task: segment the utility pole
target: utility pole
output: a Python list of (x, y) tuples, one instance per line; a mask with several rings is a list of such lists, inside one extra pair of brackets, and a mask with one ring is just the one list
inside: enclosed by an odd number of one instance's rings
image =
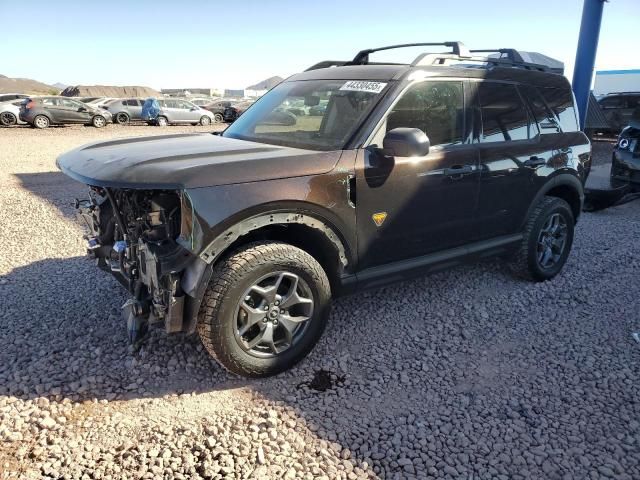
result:
[(584, 0), (583, 10), (574, 70), (572, 87), (576, 100), (579, 112), (580, 129), (584, 129), (591, 87), (603, 11), (604, 3), (608, 0)]

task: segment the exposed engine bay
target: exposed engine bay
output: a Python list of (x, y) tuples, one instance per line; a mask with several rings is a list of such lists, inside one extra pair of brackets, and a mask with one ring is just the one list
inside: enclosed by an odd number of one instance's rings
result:
[(181, 229), (182, 198), (180, 192), (167, 190), (146, 190), (91, 187), (89, 200), (75, 200), (81, 222), (88, 227), (87, 239), (89, 254), (95, 258), (99, 267), (111, 273), (128, 289), (132, 296), (123, 306), (123, 314), (127, 322), (130, 341), (135, 344), (145, 336), (149, 323), (162, 322), (168, 332), (181, 331), (185, 295), (180, 288), (180, 273), (193, 256), (177, 242)]

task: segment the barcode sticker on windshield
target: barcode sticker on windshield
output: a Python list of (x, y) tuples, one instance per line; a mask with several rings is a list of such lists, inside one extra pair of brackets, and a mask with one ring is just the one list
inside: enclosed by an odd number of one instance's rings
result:
[(360, 81), (347, 81), (339, 90), (353, 91), (368, 92), (377, 94), (381, 92), (387, 84), (382, 82)]

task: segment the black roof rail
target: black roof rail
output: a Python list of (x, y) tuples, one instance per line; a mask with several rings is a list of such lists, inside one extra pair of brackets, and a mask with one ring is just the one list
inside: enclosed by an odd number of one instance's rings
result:
[[(564, 68), (562, 63), (540, 54), (533, 52), (521, 52), (512, 48), (468, 50), (462, 42), (456, 41), (436, 43), (414, 43), (394, 45), (362, 50), (350, 61), (326, 61), (320, 62), (308, 68), (306, 71), (337, 66), (360, 65), (401, 65), (396, 63), (382, 62), (384, 63), (369, 62), (369, 55), (375, 52), (393, 49), (423, 46), (443, 46), (451, 48), (452, 52), (444, 53), (423, 53), (414, 59), (410, 66), (450, 65), (456, 63), (486, 64), (487, 68), (494, 67), (507, 67), (563, 74)], [(473, 54), (490, 54), (479, 56)], [(526, 61), (522, 54), (526, 54)], [(547, 63), (535, 63), (538, 61)]]
[(349, 64), (352, 65), (363, 65), (369, 63), (369, 55), (375, 52), (393, 49), (414, 47), (421, 46), (444, 46), (452, 49), (452, 54), (459, 56), (470, 56), (469, 52), (462, 42), (456, 41), (449, 41), (451, 42), (429, 43), (418, 43), (402, 44), (387, 46), (371, 49), (366, 49), (359, 52)]
[(328, 60), (326, 61), (322, 61), (313, 65), (305, 70), (305, 71), (309, 71), (319, 69), (339, 66), (343, 66), (349, 63), (350, 62), (344, 61), (336, 61)]

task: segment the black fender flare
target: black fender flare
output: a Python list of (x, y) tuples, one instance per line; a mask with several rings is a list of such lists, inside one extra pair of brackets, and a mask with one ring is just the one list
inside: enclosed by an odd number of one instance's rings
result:
[(183, 330), (188, 333), (194, 333), (197, 322), (197, 317), (203, 297), (212, 275), (215, 262), (237, 239), (251, 232), (270, 225), (302, 224), (319, 231), (335, 246), (340, 262), (344, 268), (349, 264), (348, 252), (343, 241), (337, 233), (336, 229), (326, 221), (312, 214), (288, 211), (262, 213), (242, 220), (228, 228), (211, 242), (184, 271), (181, 281), (181, 287), (186, 296)]
[[(574, 190), (578, 194), (580, 201), (580, 206), (579, 211), (581, 211), (584, 204), (584, 199), (585, 197), (583, 184), (581, 182), (575, 175), (567, 173), (560, 173), (555, 176), (544, 184), (536, 194), (528, 209), (526, 214), (521, 223), (521, 227), (523, 228), (535, 207), (548, 192), (557, 187), (566, 186)], [(578, 217), (577, 214), (575, 220), (577, 221)]]

